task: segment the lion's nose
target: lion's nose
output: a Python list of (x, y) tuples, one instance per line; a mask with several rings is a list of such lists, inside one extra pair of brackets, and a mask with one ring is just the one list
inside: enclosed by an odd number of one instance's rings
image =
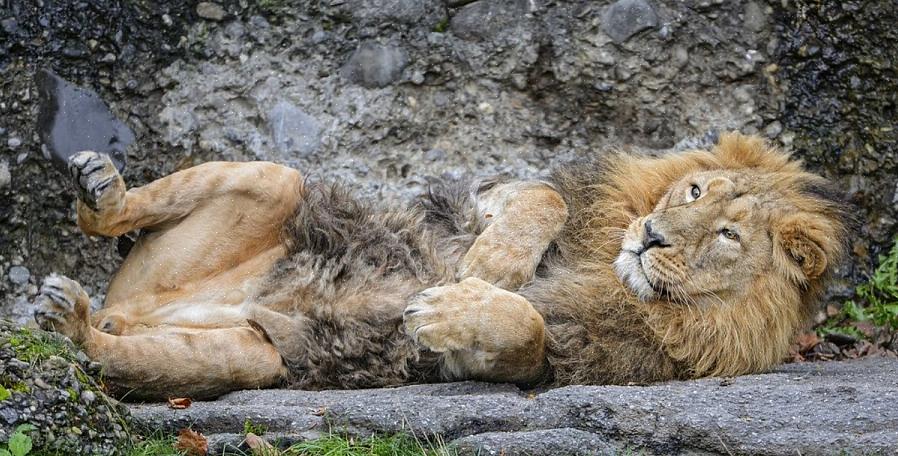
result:
[(653, 227), (651, 220), (647, 220), (644, 224), (644, 229), (645, 233), (643, 241), (643, 246), (646, 250), (653, 247), (663, 247), (670, 246), (666, 242), (665, 238), (657, 231)]

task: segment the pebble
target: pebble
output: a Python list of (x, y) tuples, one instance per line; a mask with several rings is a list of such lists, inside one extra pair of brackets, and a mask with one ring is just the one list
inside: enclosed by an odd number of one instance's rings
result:
[(304, 156), (315, 152), (320, 144), (320, 127), (316, 119), (288, 101), (282, 100), (267, 112), (268, 122), (274, 144), (284, 154), (297, 153)]
[(212, 2), (201, 2), (197, 4), (196, 11), (201, 18), (214, 21), (220, 21), (224, 19), (226, 12), (220, 5)]
[(17, 285), (23, 285), (27, 283), (30, 278), (30, 271), (26, 267), (22, 266), (14, 266), (10, 268), (8, 274), (9, 280), (13, 283)]
[(93, 392), (89, 390), (85, 390), (81, 392), (80, 398), (82, 402), (88, 405), (92, 404), (96, 399), (96, 394)]
[(0, 161), (0, 191), (9, 186), (11, 182), (11, 175), (7, 161)]
[(623, 43), (637, 33), (648, 28), (652, 28), (658, 26), (658, 18), (653, 6), (645, 0), (618, 0), (607, 9), (603, 17), (602, 29), (611, 39), (617, 43)]
[(16, 137), (10, 137), (7, 142), (8, 147), (13, 150), (17, 149), (22, 144), (22, 140), (20, 138)]
[(774, 121), (768, 124), (764, 130), (765, 135), (769, 138), (775, 138), (781, 133), (783, 129), (782, 124), (778, 121)]
[(341, 71), (342, 76), (354, 83), (367, 88), (382, 88), (399, 79), (403, 70), (408, 63), (408, 55), (402, 48), (380, 44), (374, 41), (366, 41), (359, 46), (343, 67)]

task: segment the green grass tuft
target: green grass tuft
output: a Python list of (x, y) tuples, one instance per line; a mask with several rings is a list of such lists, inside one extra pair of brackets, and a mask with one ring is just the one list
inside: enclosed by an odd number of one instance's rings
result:
[(423, 455), (436, 456), (452, 455), (456, 454), (439, 441), (435, 443), (423, 442), (413, 437), (402, 434), (390, 436), (374, 436), (363, 439), (358, 439), (334, 434), (314, 440), (296, 444), (281, 452), (282, 456), (419, 456)]
[(127, 456), (180, 456), (185, 454), (175, 449), (174, 446), (176, 439), (174, 436), (164, 436), (160, 434), (156, 434), (147, 438), (140, 442), (135, 444), (130, 448), (122, 453)]
[(898, 238), (888, 253), (879, 257), (879, 265), (867, 282), (856, 286), (856, 296), (864, 305), (860, 305), (854, 301), (848, 301), (843, 305), (840, 313), (823, 324), (817, 331), (822, 335), (837, 333), (844, 334), (860, 339), (866, 338), (864, 334), (851, 325), (852, 322), (868, 321), (886, 331), (890, 336), (890, 346), (894, 339), (895, 335), (898, 330)]
[(254, 424), (250, 419), (245, 419), (243, 426), (243, 434), (247, 434), (252, 433), (258, 436), (262, 436), (267, 432), (268, 428), (265, 424)]

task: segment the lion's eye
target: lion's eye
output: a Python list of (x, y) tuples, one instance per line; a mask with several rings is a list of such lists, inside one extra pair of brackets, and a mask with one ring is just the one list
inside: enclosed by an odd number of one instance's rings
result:
[(696, 185), (692, 185), (690, 192), (690, 194), (693, 200), (694, 200), (698, 199), (701, 195), (701, 189)]
[(730, 240), (738, 240), (739, 238), (739, 234), (734, 231), (730, 229), (726, 228), (725, 228), (721, 230), (721, 234), (725, 237)]

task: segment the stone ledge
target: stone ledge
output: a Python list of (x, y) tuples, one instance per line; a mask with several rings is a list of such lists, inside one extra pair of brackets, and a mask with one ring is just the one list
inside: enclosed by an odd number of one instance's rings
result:
[(376, 433), (414, 432), (417, 436), (438, 434), (464, 451), (485, 454), (604, 454), (639, 448), (646, 454), (799, 454), (889, 454), (898, 444), (898, 359), (870, 358), (846, 362), (812, 363), (786, 365), (773, 372), (722, 381), (716, 378), (642, 386), (573, 386), (538, 392), (522, 391), (513, 386), (469, 382), (410, 386), (388, 389), (316, 392), (283, 390), (239, 391), (210, 402), (196, 402), (186, 410), (173, 410), (162, 404), (139, 404), (130, 406), (135, 420), (146, 427), (174, 432), (188, 425), (205, 434), (217, 445), (239, 444), (244, 420), (268, 426), (269, 434), (287, 443), (307, 439), (333, 430), (361, 436)]

